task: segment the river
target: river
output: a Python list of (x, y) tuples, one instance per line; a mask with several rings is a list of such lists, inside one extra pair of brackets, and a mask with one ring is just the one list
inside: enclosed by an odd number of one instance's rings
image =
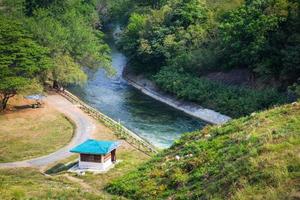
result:
[[(145, 95), (126, 83), (126, 82), (122, 77), (122, 72), (127, 61), (126, 56), (119, 51), (118, 50), (115, 45), (115, 41), (113, 37), (109, 37), (108, 42), (111, 48), (112, 64), (116, 71), (117, 72), (115, 76), (110, 78), (106, 76), (104, 70), (100, 69), (95, 72), (88, 72), (89, 78), (86, 84), (82, 86), (73, 86), (68, 89), (88, 104), (99, 110), (103, 113), (118, 121), (119, 121), (129, 129), (159, 148), (165, 148), (170, 146), (175, 140), (179, 138), (182, 133), (200, 129), (207, 124), (203, 121), (199, 120), (189, 116), (168, 106)], [(113, 32), (107, 32), (108, 36), (113, 36)]]

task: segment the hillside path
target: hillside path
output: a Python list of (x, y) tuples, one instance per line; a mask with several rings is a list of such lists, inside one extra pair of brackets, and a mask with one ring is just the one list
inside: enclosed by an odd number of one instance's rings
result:
[(14, 162), (4, 163), (0, 163), (0, 168), (5, 168), (28, 167), (42, 167), (66, 158), (73, 154), (68, 151), (72, 148), (88, 139), (95, 130), (96, 126), (93, 120), (79, 108), (63, 97), (57, 94), (53, 95), (50, 95), (45, 98), (46, 103), (65, 115), (72, 120), (76, 127), (75, 130), (74, 135), (69, 144), (58, 150), (52, 153), (45, 156), (35, 158), (27, 160)]

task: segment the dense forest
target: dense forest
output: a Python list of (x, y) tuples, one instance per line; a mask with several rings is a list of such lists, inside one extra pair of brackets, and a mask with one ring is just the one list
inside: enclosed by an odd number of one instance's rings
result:
[(113, 73), (110, 62), (110, 50), (107, 44), (103, 40), (104, 35), (99, 29), (101, 25), (98, 12), (100, 1), (94, 0), (85, 1), (79, 0), (1, 0), (0, 5), (0, 81), (1, 106), (4, 110), (9, 98), (19, 93), (23, 94), (42, 93), (45, 83), (49, 82), (61, 86), (68, 84), (82, 84), (87, 78), (83, 70), (83, 67), (93, 68), (104, 67), (108, 73)]
[[(176, 0), (143, 1), (135, 0), (119, 0), (115, 1), (106, 1), (108, 9), (108, 18), (111, 13), (110, 20), (123, 19), (125, 26), (119, 45), (130, 60), (127, 66), (136, 73), (143, 74), (157, 83), (162, 89), (175, 95), (180, 98), (197, 102), (201, 105), (214, 109), (234, 117), (242, 116), (261, 109), (293, 99), (299, 89), (297, 85), (300, 75), (300, 37), (299, 0), (236, 0), (232, 1)], [(230, 79), (242, 75), (239, 81), (232, 83), (214, 76), (217, 72), (221, 72)]]
[(0, 4), (1, 18), (0, 53), (1, 81), (0, 85), (2, 108), (6, 107), (8, 99), (18, 93), (29, 93), (41, 91), (45, 82), (50, 81), (57, 85), (78, 84), (83, 83), (87, 78), (82, 67), (96, 68), (100, 66), (105, 68), (108, 73), (113, 73), (110, 63), (109, 48), (103, 39), (104, 35), (101, 28), (107, 24), (116, 21), (124, 26), (118, 45), (129, 58), (128, 68), (135, 73), (142, 74), (156, 83), (161, 89), (182, 99), (196, 102), (205, 107), (214, 109), (222, 113), (235, 117), (241, 116), (295, 99), (300, 92), (299, 85), (300, 69), (299, 0), (237, 0), (229, 1), (219, 0), (215, 1), (193, 0), (81, 0), (12, 0), (1, 0)]

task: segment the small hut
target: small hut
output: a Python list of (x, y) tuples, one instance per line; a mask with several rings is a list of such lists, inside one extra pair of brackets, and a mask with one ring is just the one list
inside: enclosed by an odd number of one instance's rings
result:
[(88, 139), (88, 140), (70, 150), (73, 153), (79, 153), (79, 159), (78, 168), (81, 170), (94, 170), (105, 171), (109, 169), (116, 161), (116, 149), (120, 146), (121, 142), (117, 141), (102, 141), (90, 139)]

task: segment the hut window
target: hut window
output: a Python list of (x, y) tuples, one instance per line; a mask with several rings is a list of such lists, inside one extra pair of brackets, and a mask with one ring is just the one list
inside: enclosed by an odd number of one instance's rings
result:
[(95, 155), (85, 154), (81, 154), (80, 156), (80, 160), (84, 162), (99, 162), (100, 164), (101, 160), (101, 155)]

